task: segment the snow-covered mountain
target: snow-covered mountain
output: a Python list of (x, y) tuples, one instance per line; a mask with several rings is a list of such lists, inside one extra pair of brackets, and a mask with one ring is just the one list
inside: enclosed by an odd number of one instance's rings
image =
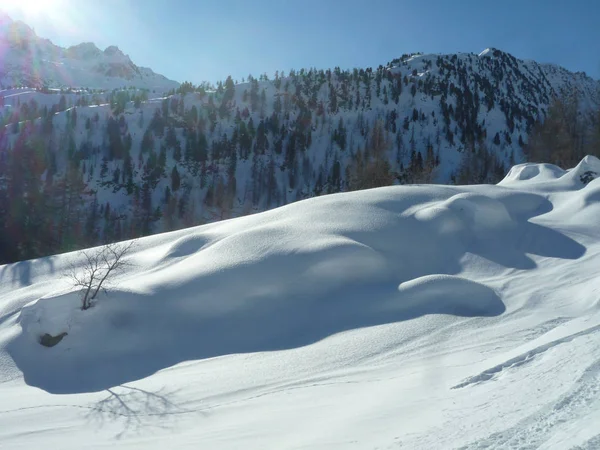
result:
[[(488, 49), (480, 54), (409, 54), (375, 68), (319, 70), (298, 70), (236, 82), (230, 78), (216, 86), (183, 84), (169, 93), (131, 87), (123, 90), (64, 89), (60, 91), (21, 88), (1, 91), (0, 176), (0, 220), (4, 211), (19, 211), (21, 216), (4, 221), (4, 230), (0, 229), (0, 254), (6, 262), (73, 249), (75, 245), (89, 245), (179, 228), (257, 212), (323, 194), (395, 184), (418, 183), (496, 183), (513, 164), (528, 160), (524, 150), (534, 123), (543, 120), (555, 96), (574, 98), (577, 142), (565, 164), (571, 164), (588, 154), (600, 154), (587, 133), (599, 106), (599, 81), (552, 65), (520, 60), (498, 49)], [(115, 46), (101, 52), (91, 44), (83, 44), (60, 53), (97, 69), (99, 77), (110, 81), (112, 75), (128, 76), (136, 70)], [(27, 192), (28, 201), (11, 197), (10, 192)], [(33, 174), (35, 183), (16, 175), (20, 173)], [(19, 244), (27, 234), (27, 244)]]
[[(518, 164), (497, 186), (397, 186), (314, 198), (251, 216), (140, 239), (126, 259), (131, 264), (92, 308), (82, 312), (79, 297), (61, 274), (83, 270), (85, 258), (78, 252), (0, 266), (0, 441), (2, 448), (81, 448), (342, 449), (598, 449), (600, 442), (600, 280), (597, 269), (600, 256), (600, 179), (590, 180), (589, 173), (600, 173), (600, 160), (588, 156), (569, 172), (548, 164)], [(37, 342), (46, 333), (54, 336), (67, 333), (57, 345), (48, 349)]]
[(0, 18), (0, 87), (90, 88), (97, 89), (112, 89), (132, 86), (163, 91), (177, 87), (179, 83), (155, 73), (151, 69), (136, 66), (131, 59), (115, 46), (111, 46), (102, 51), (92, 43), (84, 43), (67, 48), (59, 47), (48, 40), (38, 37), (28, 25), (20, 21), (15, 21), (3, 14)]

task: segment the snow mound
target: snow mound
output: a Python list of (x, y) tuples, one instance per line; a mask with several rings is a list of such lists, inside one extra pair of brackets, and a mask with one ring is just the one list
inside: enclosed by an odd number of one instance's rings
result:
[(419, 211), (416, 216), (420, 219), (433, 220), (436, 224), (437, 232), (444, 234), (451, 230), (455, 233), (468, 232), (480, 237), (488, 235), (500, 230), (514, 228), (515, 224), (503, 203), (495, 199), (482, 195), (470, 193), (462, 193), (454, 196), (438, 205)]
[(406, 308), (463, 316), (477, 316), (498, 315), (505, 311), (504, 305), (495, 291), (487, 286), (458, 276), (442, 275), (431, 275), (422, 277), (400, 284), (398, 290)]
[[(442, 274), (459, 274), (466, 253), (486, 254), (481, 242), (491, 240), (520, 226), (504, 205), (509, 197), (496, 199), (486, 193), (461, 192), (461, 188), (426, 186), (390, 188), (315, 198), (261, 214), (140, 240), (140, 249), (130, 257), (137, 266), (119, 281), (119, 288), (87, 312), (78, 311), (73, 295), (42, 298), (22, 309), (17, 323), (23, 331), (6, 347), (28, 383), (54, 393), (97, 391), (145, 377), (181, 362), (234, 354), (298, 348), (353, 329), (406, 321), (426, 315), (449, 314), (455, 317), (501, 314), (505, 306), (492, 289), (463, 277), (444, 278)], [(37, 340), (42, 333), (54, 334), (68, 332), (60, 346), (40, 350)], [(525, 258), (518, 247), (513, 249), (515, 256)]]
[(568, 171), (565, 177), (571, 181), (575, 185), (581, 186), (586, 185), (591, 181), (599, 176), (600, 176), (600, 160), (594, 156), (588, 155), (574, 168)]
[(64, 332), (68, 332), (72, 320), (73, 314), (77, 312), (79, 306), (79, 300), (75, 294), (68, 294), (48, 299), (42, 299), (31, 303), (23, 307), (19, 316), (19, 322), (23, 331), (24, 337), (30, 342), (37, 342), (42, 335), (46, 333), (53, 335), (57, 335)]
[(583, 204), (583, 207), (598, 204), (600, 201), (600, 178), (597, 178), (591, 181), (590, 181), (586, 188), (582, 190), (582, 195), (581, 199)]
[(542, 184), (546, 186), (541, 186), (555, 191), (564, 190), (577, 190), (582, 188), (600, 175), (600, 160), (593, 156), (588, 155), (574, 168), (566, 171), (556, 166), (549, 164), (537, 164), (531, 163), (521, 164), (513, 167), (499, 185), (509, 186), (524, 182), (529, 183)]
[(170, 247), (165, 255), (165, 259), (178, 258), (189, 256), (199, 251), (207, 244), (208, 240), (200, 236), (194, 235), (190, 235), (179, 238), (175, 243), (173, 243)]
[(519, 181), (549, 181), (557, 179), (563, 176), (567, 172), (559, 167), (551, 164), (546, 164), (526, 163), (513, 166), (505, 177), (499, 184), (501, 185)]
[[(549, 228), (529, 222), (531, 218), (553, 209), (542, 195), (493, 186), (470, 189), (446, 186), (401, 186), (310, 199), (261, 214), (142, 239), (138, 251), (130, 256), (135, 268), (120, 279), (118, 288), (87, 312), (79, 311), (76, 294), (46, 296), (21, 309), (17, 323), (22, 331), (5, 347), (29, 384), (56, 393), (97, 391), (145, 377), (182, 362), (235, 354), (299, 348), (347, 331), (384, 324), (404, 322), (428, 315), (449, 315), (454, 318), (499, 315), (506, 309), (496, 290), (463, 274), (469, 254), (486, 261), (498, 270), (535, 268), (535, 256), (575, 260), (585, 254), (585, 248), (568, 237)], [(41, 334), (69, 333), (61, 343), (51, 349), (41, 348), (37, 342)]]

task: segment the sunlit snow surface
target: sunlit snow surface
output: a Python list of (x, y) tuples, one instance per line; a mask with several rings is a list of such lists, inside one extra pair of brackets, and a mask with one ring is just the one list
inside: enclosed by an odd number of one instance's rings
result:
[[(298, 449), (302, 448), (429, 449), (600, 448), (600, 180), (600, 160), (589, 156), (569, 172), (553, 166), (527, 164), (514, 167), (498, 186), (401, 186), (311, 199), (261, 214), (142, 239), (129, 257), (134, 267), (117, 279), (117, 286), (88, 311), (78, 310), (78, 299), (62, 276), (77, 258), (76, 253), (0, 266), (0, 448), (215, 448)], [(36, 341), (42, 333), (69, 333), (55, 348), (44, 348)]]

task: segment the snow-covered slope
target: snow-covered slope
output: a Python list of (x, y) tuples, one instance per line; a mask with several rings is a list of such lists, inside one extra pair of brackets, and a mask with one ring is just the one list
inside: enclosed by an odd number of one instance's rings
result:
[[(54, 248), (28, 253), (15, 250), (12, 261), (74, 248), (64, 243), (86, 240), (89, 245), (180, 228), (261, 211), (322, 194), (364, 188), (372, 161), (385, 162), (378, 185), (412, 183), (495, 183), (503, 177), (510, 166), (526, 161), (525, 146), (534, 123), (543, 119), (554, 96), (575, 94), (582, 111), (577, 120), (578, 142), (588, 146), (573, 153), (577, 159), (595, 152), (586, 133), (600, 105), (597, 80), (558, 67), (520, 60), (493, 48), (480, 54), (406, 55), (379, 67), (348, 70), (302, 70), (236, 83), (230, 79), (216, 87), (184, 85), (173, 95), (131, 89), (108, 92), (73, 90), (41, 92), (26, 88), (0, 91), (0, 123), (6, 125), (0, 135), (0, 185), (18, 192), (23, 186), (11, 187), (11, 175), (28, 167), (45, 180), (52, 180), (30, 196), (49, 204), (38, 207), (57, 212), (41, 230), (64, 230), (64, 234), (40, 238), (41, 243), (58, 242)], [(71, 219), (64, 224), (65, 211), (51, 206), (68, 183), (82, 187)], [(26, 150), (13, 151), (36, 141), (39, 160), (11, 161), (11, 154), (25, 154)], [(70, 51), (77, 59), (98, 54), (92, 45), (84, 45)], [(18, 203), (11, 210), (25, 211)], [(86, 228), (85, 236), (72, 236)]]
[(132, 86), (164, 91), (175, 88), (180, 84), (154, 72), (151, 69), (137, 66), (115, 46), (111, 46), (102, 51), (92, 43), (83, 43), (66, 49), (55, 45), (51, 41), (38, 37), (30, 27), (21, 21), (13, 21), (6, 15), (0, 17), (0, 87), (24, 87), (75, 88), (111, 89)]
[[(78, 299), (61, 276), (71, 263), (80, 268), (81, 256), (73, 253), (0, 267), (0, 442), (3, 448), (104, 448), (112, 444), (129, 448), (401, 448), (420, 449), (597, 448), (600, 443), (600, 281), (598, 277), (600, 197), (600, 160), (589, 156), (569, 172), (554, 166), (527, 164), (515, 166), (498, 186), (399, 186), (314, 198), (255, 215), (141, 239), (128, 260), (134, 265), (117, 279), (117, 285), (88, 311), (78, 310)], [(69, 333), (56, 347), (44, 348), (37, 342), (41, 333)]]

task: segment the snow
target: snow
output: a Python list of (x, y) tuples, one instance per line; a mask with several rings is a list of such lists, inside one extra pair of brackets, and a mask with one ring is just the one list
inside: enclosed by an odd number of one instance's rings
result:
[(28, 25), (19, 21), (13, 21), (5, 16), (0, 28), (0, 40), (3, 49), (2, 60), (2, 72), (0, 76), (0, 86), (36, 86), (59, 87), (107, 89), (118, 89), (131, 86), (165, 92), (178, 87), (179, 83), (155, 73), (151, 69), (137, 66), (116, 46), (110, 46), (102, 52), (92, 43), (84, 43), (68, 48), (62, 48), (45, 39), (38, 37)]
[[(504, 185), (510, 184), (518, 180), (527, 184), (534, 184), (541, 190), (554, 191), (558, 189), (578, 189), (590, 183), (590, 188), (596, 184), (593, 180), (600, 174), (600, 162), (597, 158), (590, 156), (586, 156), (576, 167), (570, 170), (566, 171), (556, 166), (549, 164), (535, 164), (527, 163), (514, 166), (507, 175), (499, 184)], [(593, 195), (593, 189), (586, 189), (585, 195)], [(560, 179), (560, 184), (555, 181)]]
[[(377, 84), (374, 80), (369, 88), (372, 93), (371, 107), (345, 107), (321, 117), (313, 109), (311, 143), (294, 169), (286, 166), (285, 155), (271, 152), (244, 160), (239, 154), (235, 173), (236, 187), (233, 204), (223, 209), (218, 206), (207, 206), (205, 200), (209, 190), (221, 183), (231, 186), (227, 173), (227, 157), (211, 162), (204, 180), (183, 164), (175, 160), (173, 148), (167, 148), (165, 170), (152, 192), (152, 205), (164, 205), (165, 191), (172, 184), (169, 175), (176, 165), (186, 191), (174, 192), (177, 201), (186, 196), (195, 207), (187, 211), (185, 218), (176, 217), (171, 221), (159, 221), (153, 224), (153, 231), (167, 231), (195, 223), (205, 223), (267, 209), (314, 195), (319, 179), (327, 181), (331, 175), (335, 161), (339, 161), (343, 190), (347, 181), (345, 174), (357, 150), (366, 147), (368, 136), (365, 131), (379, 120), (386, 122), (393, 111), (396, 115), (397, 134), (390, 132), (386, 157), (396, 175), (409, 166), (413, 146), (424, 158), (430, 143), (440, 162), (432, 175), (433, 182), (450, 183), (459, 171), (466, 151), (459, 135), (464, 125), (451, 117), (445, 126), (442, 112), (440, 82), (457, 86), (463, 85), (459, 71), (466, 70), (468, 88), (479, 95), (481, 104), (476, 120), (486, 132), (485, 146), (503, 167), (526, 160), (521, 143), (527, 141), (527, 122), (523, 115), (512, 131), (507, 125), (506, 109), (501, 106), (505, 102), (541, 117), (554, 93), (574, 87), (580, 92), (586, 117), (600, 104), (597, 81), (557, 68), (513, 59), (510, 55), (492, 49), (488, 59), (465, 53), (453, 55), (414, 55), (389, 69), (391, 73), (407, 79), (397, 104), (377, 96)], [(101, 178), (102, 157), (107, 155), (106, 125), (111, 113), (106, 94), (92, 94), (85, 90), (65, 94), (68, 108), (86, 97), (90, 106), (77, 107), (78, 123), (71, 125), (65, 111), (54, 116), (54, 131), (57, 143), (67, 133), (72, 134), (76, 147), (100, 149), (82, 161), (88, 171), (85, 182), (96, 194), (99, 205), (110, 203), (111, 210), (129, 219), (133, 218), (135, 206), (132, 198), (109, 182), (116, 169), (123, 172), (122, 161), (108, 161), (107, 177)], [(153, 98), (136, 107), (129, 101), (122, 116), (126, 125), (124, 133), (130, 133), (132, 140), (131, 156), (135, 164), (133, 182), (142, 185), (142, 167), (150, 156), (141, 154), (141, 140), (155, 111), (165, 97), (168, 84), (148, 95)], [(15, 109), (28, 102), (49, 108), (60, 103), (60, 91), (47, 94), (26, 89), (0, 90), (4, 105), (0, 110), (8, 119)], [(210, 126), (205, 132), (209, 146), (225, 136), (232, 140), (236, 126), (235, 111), (251, 107), (243, 92), (251, 89), (250, 83), (236, 84), (229, 117), (219, 118), (213, 131)], [(273, 81), (258, 81), (259, 92), (265, 92), (266, 103), (264, 116), (259, 110), (248, 113), (255, 126), (274, 112), (273, 100), (283, 94), (287, 82), (295, 90), (293, 78), (285, 77), (278, 89)], [(277, 171), (277, 195), (266, 195), (265, 189), (255, 189), (253, 171), (267, 173), (271, 161), (285, 170)], [(184, 101), (185, 109), (196, 107), (200, 116), (207, 120), (209, 97), (189, 92), (185, 96), (176, 95), (171, 99)], [(344, 150), (332, 142), (332, 133), (341, 118), (347, 131), (347, 144)], [(118, 86), (130, 84), (101, 74), (97, 80), (88, 79), (83, 85), (93, 88), (110, 85), (116, 80)], [(94, 54), (94, 48), (102, 59), (106, 54), (92, 45), (83, 44), (66, 50), (67, 55)], [(413, 98), (410, 87), (414, 80), (433, 83), (435, 92), (428, 96), (419, 89)], [(300, 109), (293, 106), (280, 119), (290, 132), (294, 128)], [(476, 79), (490, 81), (495, 93), (494, 107), (486, 106), (485, 93)], [(170, 115), (176, 125), (175, 132), (184, 149), (186, 141), (182, 118), (171, 110)], [(315, 98), (327, 108), (330, 96), (329, 83), (322, 83)], [(66, 153), (58, 152), (56, 180), (67, 171)], [(450, 89), (445, 96), (448, 105), (456, 110), (460, 94)], [(364, 97), (367, 90), (363, 83), (350, 88), (350, 97)], [(405, 117), (409, 119), (414, 108), (424, 118), (411, 122), (407, 130), (403, 126)], [(6, 146), (13, 145), (19, 135), (12, 132), (5, 134)], [(342, 79), (333, 72), (332, 85), (340, 92)], [(381, 90), (391, 92), (392, 82), (383, 76)], [(165, 139), (155, 138), (153, 148), (157, 154)], [(97, 113), (99, 120), (87, 129), (85, 120), (94, 118)], [(268, 138), (271, 151), (278, 137), (271, 133)], [(90, 59), (71, 58), (77, 64), (90, 64)], [(122, 59), (127, 57), (114, 47), (110, 52)], [(504, 74), (501, 83), (494, 79), (498, 69)], [(449, 141), (445, 131), (446, 127), (456, 135)], [(220, 94), (212, 93), (216, 105), (221, 103)]]
[[(518, 164), (498, 186), (400, 186), (314, 198), (255, 215), (140, 239), (128, 258), (132, 265), (94, 307), (84, 312), (62, 274), (82, 263), (81, 255), (74, 253), (0, 266), (0, 440), (3, 448), (104, 448), (110, 445), (131, 448), (467, 448), (596, 448), (600, 440), (600, 304), (598, 276), (600, 193), (599, 180), (581, 181), (582, 174), (600, 171), (600, 160), (588, 156), (569, 172), (547, 164)], [(56, 347), (46, 348), (37, 343), (41, 334), (69, 333)]]

